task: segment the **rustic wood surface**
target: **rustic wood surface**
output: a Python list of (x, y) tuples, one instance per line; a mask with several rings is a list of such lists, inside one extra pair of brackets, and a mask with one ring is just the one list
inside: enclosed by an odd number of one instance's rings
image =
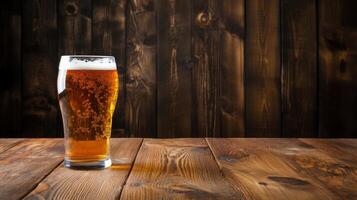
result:
[(124, 183), (131, 169), (131, 167), (142, 141), (142, 139), (136, 138), (130, 139), (117, 139), (111, 142), (111, 154), (113, 163), (111, 167), (103, 173), (101, 170), (88, 170), (90, 171), (73, 170), (66, 168), (62, 165), (58, 167), (39, 184), (25, 199), (75, 199), (80, 196), (83, 199), (118, 199)]
[(193, 17), (191, 22), (192, 26), (192, 58), (189, 67), (192, 67), (192, 74), (193, 86), (192, 94), (193, 106), (192, 121), (193, 125), (192, 130), (194, 136), (201, 137), (216, 137), (220, 136), (220, 122), (219, 107), (220, 87), (219, 76), (216, 75), (220, 73), (220, 31), (219, 27), (220, 17), (219, 1), (215, 0), (205, 1), (207, 0), (197, 0), (192, 2), (192, 15)]
[(281, 9), (282, 13), (281, 17), (282, 25), (281, 29), (282, 59), (282, 110), (283, 117), (282, 126), (282, 137), (316, 137), (317, 129), (317, 67), (317, 47), (318, 43), (316, 39), (317, 29), (317, 16), (316, 14), (317, 0), (281, 0)]
[(145, 139), (139, 152), (133, 168), (122, 193), (122, 199), (239, 199), (241, 193), (238, 189), (233, 187), (221, 174), (215, 161), (213, 158), (209, 148), (204, 139), (164, 139), (160, 140), (150, 139)]
[(159, 137), (191, 137), (192, 123), (192, 100), (191, 95), (192, 83), (190, 62), (191, 58), (191, 0), (158, 0), (156, 5), (158, 13), (157, 21), (158, 39), (157, 43), (158, 47), (157, 49), (159, 58), (157, 65), (157, 93), (158, 97), (157, 102), (157, 133)]
[(246, 66), (251, 66), (246, 68), (245, 72), (246, 82), (246, 135), (257, 137), (276, 137), (280, 136), (281, 130), (280, 85), (280, 43), (279, 39), (280, 5), (279, 0), (268, 1), (250, 0), (246, 2), (246, 43), (245, 62)]
[(0, 142), (0, 153), (7, 150), (8, 149), (9, 149), (14, 146), (17, 145), (18, 142), (22, 140), (20, 139), (1, 139)]
[(22, 108), (21, 103), (22, 98), (21, 91), (22, 87), (21, 60), (21, 45), (22, 29), (21, 22), (22, 24), (21, 11), (21, 4), (19, 0), (15, 0), (13, 1), (4, 1), (0, 3), (0, 27), (6, 27), (0, 34), (0, 49), (6, 50), (0, 54), (0, 71), (2, 82), (1, 80), (0, 93), (0, 120), (0, 126), (2, 130), (0, 136), (1, 137), (12, 137), (11, 135), (21, 135), (21, 112)]
[(221, 68), (219, 72), (220, 86), (220, 106), (221, 136), (226, 137), (243, 137), (245, 134), (245, 103), (244, 70), (244, 59), (245, 25), (245, 6), (244, 0), (228, 0), (221, 3), (219, 12), (220, 14), (219, 19), (221, 19), (220, 24), (221, 29), (220, 36), (220, 49), (219, 56)]
[(357, 41), (357, 0), (272, 0), (268, 1), (250, 0), (55, 0), (1, 1), (0, 25), (4, 29), (0, 34), (0, 70), (1, 74), (0, 95), (0, 137), (62, 137), (63, 127), (57, 98), (56, 83), (59, 59), (62, 54), (95, 54), (115, 56), (119, 74), (119, 96), (113, 119), (113, 137), (327, 137), (357, 137), (356, 93), (357, 89)]
[[(59, 116), (60, 115), (57, 97), (56, 85), (58, 64), (57, 31), (58, 27), (57, 18), (57, 3), (55, 0), (43, 1), (30, 0), (25, 2), (23, 6), (22, 15), (23, 40), (22, 45), (22, 128), (23, 134), (16, 136), (29, 137), (45, 137), (47, 133), (52, 133), (52, 136), (60, 136), (60, 132), (57, 131), (61, 124)], [(70, 38), (65, 38), (64, 41), (71, 41)]]
[(155, 22), (157, 15), (155, 8), (155, 0), (143, 1), (129, 0), (127, 6), (128, 10), (127, 25), (127, 61), (126, 82), (125, 119), (125, 127), (128, 136), (140, 137), (156, 137), (156, 55), (156, 27)]
[(111, 199), (357, 199), (357, 193), (357, 140), (353, 139), (253, 139), (224, 138), (218, 139), (211, 138), (179, 139), (158, 139), (124, 138), (111, 140), (113, 166), (103, 170), (71, 170), (63, 166), (63, 139), (0, 139), (0, 199)]
[(0, 154), (0, 179), (2, 180), (0, 183), (0, 199), (19, 199), (25, 196), (29, 191), (33, 190), (36, 185), (55, 168), (63, 161), (63, 142), (59, 139), (34, 139), (32, 140), (25, 140), (20, 142), (16, 145)]
[(357, 1), (351, 0), (324, 0), (319, 3), (319, 37), (319, 98), (319, 137), (327, 137), (334, 135), (341, 137), (348, 137), (352, 136), (356, 137), (357, 127), (357, 119), (356, 114), (357, 106), (356, 102), (357, 74), (357, 43), (357, 14)]

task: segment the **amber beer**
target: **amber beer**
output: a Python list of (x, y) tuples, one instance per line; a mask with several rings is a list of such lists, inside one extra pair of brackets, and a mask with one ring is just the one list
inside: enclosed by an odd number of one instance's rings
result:
[(114, 57), (102, 56), (62, 56), (61, 58), (58, 79), (58, 95), (62, 116), (64, 129), (65, 143), (65, 167), (104, 168), (111, 165), (109, 140), (111, 135), (112, 117), (115, 107), (118, 94), (118, 76)]

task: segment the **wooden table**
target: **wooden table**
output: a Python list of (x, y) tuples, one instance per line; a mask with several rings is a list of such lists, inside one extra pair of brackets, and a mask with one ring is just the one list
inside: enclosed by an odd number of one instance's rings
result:
[(274, 199), (357, 199), (357, 140), (351, 139), (214, 139), (146, 139), (136, 138), (126, 139), (112, 139), (111, 148), (113, 167), (103, 170), (72, 170), (63, 167), (63, 141), (59, 139), (0, 139), (0, 199), (120, 199)]

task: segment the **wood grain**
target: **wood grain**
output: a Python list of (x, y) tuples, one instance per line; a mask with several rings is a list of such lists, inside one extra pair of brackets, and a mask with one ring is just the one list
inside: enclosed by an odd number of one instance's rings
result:
[(122, 193), (121, 199), (240, 199), (241, 195), (240, 191), (230, 185), (227, 179), (223, 178), (215, 161), (204, 139), (191, 139), (159, 140), (145, 139), (139, 152), (132, 170)]
[(22, 137), (51, 137), (63, 135), (57, 129), (61, 124), (59, 118), (60, 113), (57, 98), (56, 81), (58, 68), (57, 45), (57, 1), (53, 0), (40, 1), (36, 0), (24, 1), (23, 9), (22, 54), (23, 52), (22, 83)]
[(357, 127), (357, 117), (356, 113), (357, 107), (356, 101), (357, 81), (356, 77), (357, 75), (357, 44), (356, 40), (357, 34), (357, 14), (355, 11), (357, 8), (357, 2), (353, 0), (325, 0), (319, 2), (319, 137), (356, 137)]
[(246, 28), (245, 51), (245, 71), (246, 125), (246, 135), (253, 137), (279, 137), (281, 134), (281, 122), (280, 93), (280, 73), (281, 71), (280, 64), (280, 0), (268, 1), (250, 0), (246, 2)]
[(156, 137), (156, 66), (157, 62), (156, 25), (156, 20), (157, 14), (155, 8), (155, 0), (130, 0), (128, 5), (127, 26), (127, 67), (126, 86), (125, 115), (125, 125), (128, 135), (136, 137), (140, 136), (147, 137)]
[(282, 108), (283, 116), (282, 121), (283, 137), (315, 137), (317, 132), (317, 43), (316, 39), (317, 31), (317, 25), (316, 0), (282, 0), (282, 27), (281, 29), (282, 37)]
[(178, 137), (277, 137), (357, 137), (356, 93), (357, 89), (356, 50), (357, 24), (356, 17), (357, 2), (353, 0), (273, 0), (268, 3), (255, 0), (194, 0), (62, 0), (31, 0), (25, 1), (13, 0), (1, 2), (0, 25), (5, 28), (0, 34), (0, 70), (1, 74), (0, 95), (0, 137), (62, 137), (62, 121), (57, 99), (56, 84), (59, 56), (65, 54), (110, 54), (116, 57), (120, 82), (119, 97), (113, 120), (113, 136)]
[(220, 98), (221, 132), (222, 137), (242, 137), (245, 133), (245, 107), (244, 84), (244, 40), (245, 36), (244, 9), (244, 0), (226, 0), (226, 1), (220, 3), (222, 4), (220, 13), (223, 13), (220, 17), (221, 20), (220, 25), (220, 44), (221, 42), (220, 51)]
[(330, 140), (322, 139), (300, 139), (300, 140), (309, 145), (311, 145), (315, 148), (327, 154), (331, 157), (335, 158), (344, 162), (354, 167), (355, 168), (357, 168), (356, 154), (357, 152), (357, 141), (352, 139), (328, 139)]
[(217, 0), (212, 0), (208, 1), (204, 0), (196, 0), (192, 2), (192, 44), (192, 79), (193, 88), (192, 92), (193, 96), (193, 106), (192, 131), (195, 137), (215, 137), (220, 136), (219, 99), (220, 89), (219, 81), (220, 61), (220, 35), (219, 28), (220, 4)]
[(93, 0), (92, 5), (92, 54), (99, 55), (111, 55), (115, 57), (119, 76), (119, 93), (115, 111), (113, 117), (113, 127), (112, 136), (115, 137), (121, 136), (116, 134), (118, 129), (124, 128), (124, 108), (125, 96), (124, 83), (126, 63), (125, 51), (126, 45), (125, 41), (126, 27), (126, 21), (125, 17), (126, 7), (126, 0)]
[(54, 139), (49, 140), (47, 139), (29, 139), (21, 142), (14, 147), (0, 154), (0, 179), (2, 180), (0, 183), (0, 189), (1, 199), (3, 198), (8, 200), (15, 199), (19, 199), (28, 193), (48, 174), (63, 160), (63, 144), (62, 140)]
[(111, 54), (112, 38), (112, 34), (111, 29), (112, 31), (111, 16), (111, 11), (112, 9), (110, 0), (92, 0), (92, 50), (93, 54), (105, 55), (109, 55)]
[(218, 139), (211, 138), (203, 139), (154, 139), (126, 138), (124, 139), (111, 139), (111, 152), (113, 163), (113, 167), (103, 170), (71, 170), (63, 167), (63, 141), (59, 139), (0, 139), (0, 199), (20, 199), (26, 195), (25, 199), (357, 199), (357, 161), (356, 157), (357, 149), (357, 140), (351, 139), (337, 139), (333, 140), (317, 139), (241, 139), (234, 138)]
[(59, 56), (63, 55), (67, 55), (80, 54), (90, 55), (92, 50), (92, 0), (65, 0), (58, 2), (59, 10), (59, 19), (58, 23), (59, 31), (59, 36), (58, 40), (59, 48)]
[(130, 171), (133, 162), (143, 139), (137, 138), (133, 139), (111, 139), (111, 156), (113, 164), (110, 168), (102, 170), (73, 170), (66, 168), (62, 165), (57, 168), (48, 176), (28, 195), (23, 199), (74, 199), (78, 198), (83, 199), (118, 199), (124, 183)]
[(337, 195), (339, 199), (357, 199), (357, 183), (356, 166), (352, 166), (347, 163), (343, 162), (338, 159), (340, 156), (337, 154), (331, 156), (326, 153), (322, 150), (316, 149), (312, 146), (301, 142), (297, 142), (296, 144), (290, 142), (286, 140), (281, 140), (280, 145), (277, 145), (271, 142), (270, 148), (274, 151), (281, 157), (282, 157), (303, 174), (316, 179), (325, 185), (325, 188), (333, 192)]
[(22, 68), (21, 63), (21, 25), (22, 21), (21, 16), (21, 1), (17, 0), (12, 1), (2, 1), (0, 4), (0, 26), (5, 28), (0, 33), (0, 49), (2, 49), (0, 56), (0, 72), (1, 76), (0, 95), (0, 124), (1, 130), (0, 137), (9, 137), (21, 134), (21, 92), (21, 86), (22, 76), (21, 72)]
[(13, 147), (18, 144), (21, 140), (22, 139), (1, 139), (0, 142), (0, 154)]
[[(250, 199), (331, 199), (336, 199), (339, 197), (326, 188), (324, 184), (318, 180), (314, 179), (311, 175), (302, 172), (296, 163), (292, 164), (286, 161), (282, 154), (293, 157), (297, 160), (310, 157), (304, 153), (309, 153), (311, 149), (295, 145), (298, 141), (292, 140), (264, 139), (208, 139), (208, 143), (221, 169), (224, 176), (233, 180), (243, 193), (245, 198)], [(299, 152), (304, 152), (303, 157)], [(278, 156), (275, 151), (279, 152)]]
[(191, 0), (158, 0), (156, 5), (158, 14), (157, 21), (158, 29), (158, 51), (157, 92), (158, 97), (157, 102), (157, 118), (158, 122), (157, 133), (159, 137), (190, 137), (192, 130), (192, 84), (191, 67), (190, 63), (191, 59)]

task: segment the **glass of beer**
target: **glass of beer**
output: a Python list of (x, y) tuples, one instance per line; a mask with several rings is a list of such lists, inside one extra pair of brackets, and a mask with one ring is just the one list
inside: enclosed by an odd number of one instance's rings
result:
[(94, 169), (101, 168), (105, 168), (111, 165), (110, 152), (110, 141), (112, 122), (112, 117), (115, 107), (118, 94), (118, 89), (119, 85), (116, 67), (115, 58), (111, 56), (68, 55), (70, 56), (62, 56), (60, 61), (58, 78), (57, 83), (58, 97), (62, 115), (64, 133), (65, 153), (64, 166), (71, 168), (90, 168)]

